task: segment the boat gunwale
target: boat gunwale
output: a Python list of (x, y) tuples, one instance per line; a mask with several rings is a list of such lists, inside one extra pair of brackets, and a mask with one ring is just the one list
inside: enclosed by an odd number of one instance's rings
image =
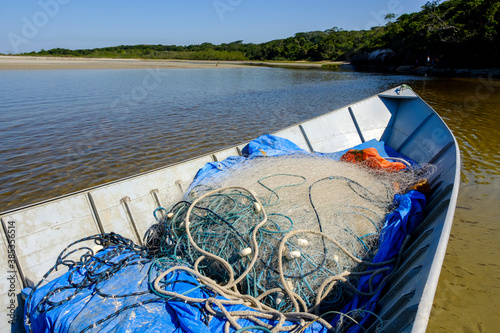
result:
[[(440, 120), (442, 124), (448, 131), (453, 141), (455, 150), (455, 172), (453, 186), (447, 207), (446, 215), (440, 232), (439, 241), (436, 250), (433, 255), (432, 263), (424, 287), (421, 298), (418, 304), (418, 308), (413, 322), (411, 331), (412, 333), (425, 332), (427, 328), (439, 281), (440, 274), (443, 266), (446, 251), (451, 233), (461, 179), (460, 180), (462, 163), (460, 149), (457, 141), (453, 133), (442, 117), (421, 97), (415, 93), (418, 97), (429, 109), (433, 111), (436, 117)], [(425, 218), (430, 215), (426, 215)]]

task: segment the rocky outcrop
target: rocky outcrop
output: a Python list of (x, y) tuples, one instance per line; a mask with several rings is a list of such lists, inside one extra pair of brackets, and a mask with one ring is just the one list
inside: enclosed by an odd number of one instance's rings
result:
[(381, 66), (386, 65), (392, 62), (396, 54), (393, 50), (389, 49), (379, 49), (374, 51), (368, 52), (364, 52), (357, 54), (352, 57), (351, 62), (354, 65), (360, 65)]

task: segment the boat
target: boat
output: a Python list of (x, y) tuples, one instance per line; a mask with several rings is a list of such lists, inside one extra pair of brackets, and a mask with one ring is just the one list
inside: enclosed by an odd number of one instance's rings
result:
[[(401, 255), (400, 264), (387, 283), (389, 287), (378, 302), (376, 313), (383, 321), (382, 331), (395, 332), (425, 332), (428, 323), (452, 225), (460, 180), (460, 155), (457, 141), (441, 117), (407, 85), (401, 85), (355, 103), (279, 131), (272, 135), (287, 139), (306, 151), (327, 153), (344, 150), (374, 139), (384, 142), (393, 149), (419, 163), (428, 163), (436, 166), (437, 171), (429, 180), (433, 191), (423, 212), (424, 219), (411, 234), (410, 240)], [(247, 142), (182, 162), (20, 208), (0, 213), (2, 227), (0, 264), (3, 275), (1, 281), (1, 316), (10, 320), (1, 320), (0, 331), (24, 332), (23, 321), (23, 300), (21, 289), (35, 285), (53, 265), (61, 251), (71, 242), (95, 234), (114, 232), (130, 239), (139, 245), (143, 245), (143, 236), (151, 224), (151, 214), (157, 207), (167, 207), (173, 204), (172, 198), (187, 190), (196, 172), (208, 162), (221, 161), (230, 156), (240, 156)], [(50, 281), (65, 272), (55, 272), (46, 278)], [(376, 326), (372, 325), (367, 331), (375, 331)]]

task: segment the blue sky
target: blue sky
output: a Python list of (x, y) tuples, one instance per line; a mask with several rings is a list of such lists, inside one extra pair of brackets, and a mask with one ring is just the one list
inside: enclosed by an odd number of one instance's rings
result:
[(217, 44), (239, 40), (246, 42), (258, 43), (291, 36), (298, 32), (325, 30), (336, 26), (345, 30), (364, 29), (384, 24), (383, 17), (390, 12), (399, 15), (418, 11), (428, 0), (314, 0), (310, 1), (284, 0), (125, 0), (118, 1), (101, 0), (0, 0), (0, 53), (13, 53), (37, 51), (59, 47), (72, 49), (93, 48), (121, 45), (150, 44), (180, 45), (199, 44), (205, 42)]

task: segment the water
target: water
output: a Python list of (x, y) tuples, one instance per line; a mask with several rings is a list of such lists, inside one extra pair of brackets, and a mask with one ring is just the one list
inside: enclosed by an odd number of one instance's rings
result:
[(499, 223), (500, 203), (500, 138), (498, 134), (500, 123), (500, 82), (491, 82), (485, 86), (485, 80), (475, 79), (436, 80), (413, 83), (415, 89), (444, 119), (454, 133), (460, 146), (462, 161), (461, 186), (450, 239), (430, 319), (429, 331), (452, 332), (497, 332), (500, 325), (500, 262), (500, 227)]
[(176, 162), (249, 140), (261, 134), (272, 132), (367, 97), (402, 83), (410, 84), (445, 120), (456, 136), (462, 151), (463, 164), (461, 189), (452, 232), (430, 320), (429, 331), (472, 332), (493, 331), (500, 326), (499, 312), (500, 308), (500, 268), (496, 257), (500, 252), (500, 228), (497, 224), (500, 192), (500, 140), (497, 134), (500, 123), (500, 85), (477, 79), (443, 79), (348, 72), (259, 68), (218, 69), (113, 70), (68, 70), (0, 71), (0, 212), (90, 187)]
[(326, 112), (395, 85), (399, 82), (400, 78), (347, 73), (342, 74), (326, 71), (291, 70), (263, 68), (243, 68), (245, 69), (101, 70), (6, 71), (1, 72), (0, 110), (0, 197), (1, 211), (71, 192), (176, 162), (214, 150), (231, 146)]

